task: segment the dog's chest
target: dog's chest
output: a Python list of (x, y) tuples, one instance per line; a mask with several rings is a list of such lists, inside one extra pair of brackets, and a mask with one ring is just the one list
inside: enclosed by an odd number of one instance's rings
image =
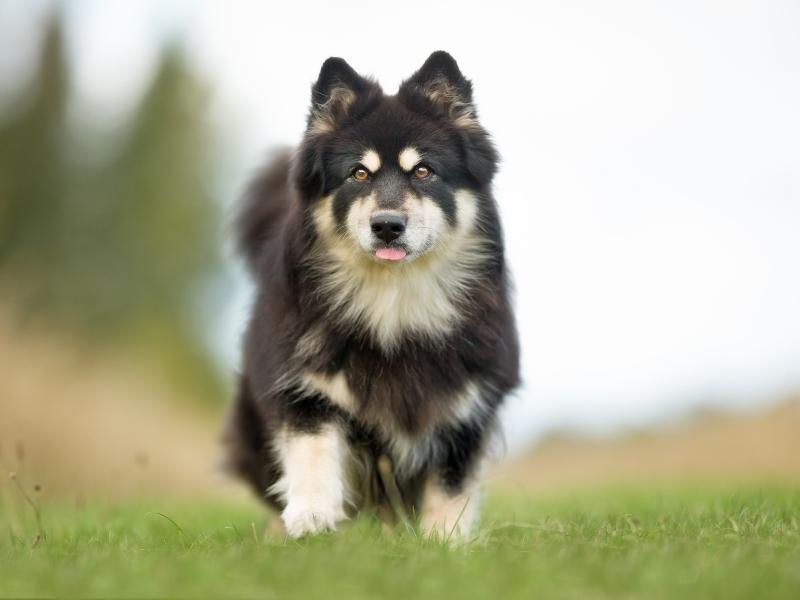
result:
[(320, 393), (372, 433), (380, 443), (383, 451), (388, 452), (392, 459), (395, 472), (404, 476), (416, 473), (436, 455), (440, 444), (437, 435), (438, 428), (471, 422), (481, 417), (487, 409), (479, 387), (473, 380), (464, 380), (460, 386), (447, 387), (433, 384), (427, 394), (412, 382), (408, 382), (406, 393), (401, 382), (392, 381), (386, 374), (376, 379), (370, 379), (365, 389), (350, 380), (357, 379), (352, 372), (342, 370), (332, 374), (307, 373), (304, 384)]
[(424, 434), (439, 426), (469, 419), (481, 408), (480, 390), (475, 378), (459, 353), (449, 345), (430, 350), (421, 345), (410, 345), (398, 352), (390, 354), (356, 344), (346, 345), (338, 350), (334, 358), (317, 368), (307, 368), (302, 375), (304, 385), (324, 395), (331, 402), (359, 421), (383, 431), (400, 433), (406, 436), (414, 436)]

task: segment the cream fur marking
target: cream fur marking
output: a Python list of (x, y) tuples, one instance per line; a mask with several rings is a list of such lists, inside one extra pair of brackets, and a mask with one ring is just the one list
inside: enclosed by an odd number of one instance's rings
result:
[(385, 428), (380, 428), (388, 445), (390, 454), (393, 460), (393, 466), (396, 474), (405, 475), (413, 474), (423, 467), (435, 454), (436, 450), (431, 433), (425, 433), (412, 437), (401, 431)]
[(335, 235), (335, 224), (332, 207), (333, 196), (329, 195), (321, 198), (313, 209), (312, 214), (317, 231), (322, 235), (329, 237)]
[(382, 432), (387, 441), (390, 453), (393, 459), (395, 470), (401, 474), (409, 474), (414, 473), (442, 450), (435, 442), (435, 438), (432, 434), (435, 427), (445, 424), (468, 423), (488, 411), (480, 386), (472, 381), (468, 381), (452, 400), (451, 407), (447, 414), (443, 414), (439, 420), (432, 422), (430, 430), (412, 437), (400, 431), (382, 428)]
[(343, 435), (338, 427), (327, 425), (317, 433), (300, 433), (283, 431), (276, 437), (275, 445), (285, 475), (271, 489), (283, 495), (286, 506), (281, 516), (288, 534), (291, 538), (336, 529), (336, 524), (346, 518), (344, 507), (347, 496), (347, 463), (349, 452)]
[(425, 197), (421, 198), (410, 193), (406, 198), (403, 206), (404, 212), (407, 218), (406, 229), (403, 239), (412, 252), (424, 252), (432, 247), (445, 228), (445, 215), (439, 207), (431, 198)]
[(333, 88), (330, 93), (330, 97), (327, 102), (314, 108), (311, 123), (309, 129), (310, 135), (319, 135), (331, 132), (335, 129), (337, 119), (346, 114), (350, 106), (355, 100), (355, 94), (348, 88)]
[(445, 79), (438, 79), (429, 83), (426, 90), (428, 98), (435, 103), (441, 103), (447, 107), (450, 117), (457, 126), (464, 128), (478, 127), (473, 106), (469, 103), (463, 101), (457, 90)]
[(420, 520), (420, 525), (424, 534), (433, 537), (443, 540), (467, 541), (473, 530), (478, 512), (479, 496), (476, 483), (472, 480), (466, 482), (463, 491), (454, 495), (449, 494), (438, 482), (430, 480), (426, 483), (423, 495)]
[(331, 402), (351, 414), (355, 414), (356, 410), (356, 400), (348, 384), (344, 372), (341, 371), (331, 376), (318, 373), (305, 373), (302, 379), (305, 387), (312, 390), (320, 393), (327, 397)]
[(370, 149), (365, 152), (362, 156), (360, 161), (363, 166), (372, 173), (376, 173), (381, 167), (382, 163), (379, 155), (374, 149)]
[(398, 160), (399, 164), (403, 170), (410, 172), (421, 160), (421, 156), (415, 148), (411, 147), (407, 147), (399, 153)]
[(375, 194), (368, 195), (355, 201), (348, 212), (346, 224), (348, 232), (355, 237), (359, 246), (366, 252), (372, 252), (373, 236), (370, 225), (371, 216), (377, 211), (377, 205)]
[(478, 202), (476, 197), (470, 192), (464, 189), (455, 191), (454, 198), (455, 196), (457, 226), (463, 233), (468, 234), (473, 230), (478, 217)]
[(460, 393), (455, 397), (452, 410), (452, 419), (456, 422), (464, 423), (474, 420), (476, 416), (487, 413), (488, 409), (484, 402), (481, 390), (474, 382), (468, 381)]
[(319, 326), (315, 326), (300, 337), (295, 346), (294, 356), (300, 359), (317, 354), (320, 352), (324, 344), (324, 332)]

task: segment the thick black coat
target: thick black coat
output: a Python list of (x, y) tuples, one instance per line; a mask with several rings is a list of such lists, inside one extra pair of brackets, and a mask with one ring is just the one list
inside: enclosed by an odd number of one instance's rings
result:
[[(268, 491), (282, 472), (271, 442), (280, 428), (313, 432), (331, 420), (343, 425), (353, 446), (372, 460), (381, 454), (391, 454), (391, 435), (424, 441), (427, 459), (398, 475), (401, 491), (410, 506), (417, 500), (420, 480), (434, 470), (448, 488), (457, 489), (486, 448), (487, 438), (495, 428), (496, 412), (504, 398), (518, 383), (518, 344), (509, 296), (501, 227), (490, 187), (497, 159), (487, 134), (475, 121), (470, 85), (447, 54), (437, 53), (393, 96), (384, 96), (378, 85), (355, 74), (341, 59), (328, 59), (313, 90), (309, 130), (298, 152), (280, 153), (252, 184), (239, 220), (240, 245), (259, 287), (244, 345), (244, 365), (228, 431), (231, 465), (265, 500), (282, 509), (282, 500)], [(337, 149), (367, 137), (374, 146), (393, 152), (409, 141), (439, 150), (437, 168), (449, 176), (436, 194), (445, 215), (452, 188), (469, 188), (479, 199), (478, 229), (488, 249), (473, 283), (456, 300), (461, 318), (446, 335), (406, 335), (387, 349), (359, 323), (333, 319), (311, 257), (318, 238), (311, 212), (319, 197), (336, 192), (342, 182)], [(357, 411), (349, 414), (323, 397), (291, 385), (291, 374), (302, 370), (328, 374), (343, 372), (357, 401)], [(484, 409), (466, 422), (455, 422), (449, 417), (455, 397), (467, 381), (479, 381)], [(346, 106), (337, 106), (336, 86), (344, 86), (351, 93)], [(343, 192), (334, 202), (346, 207), (348, 200)], [(372, 485), (381, 499), (381, 485), (373, 475)], [(324, 118), (326, 126), (321, 133), (318, 120)], [(303, 347), (310, 335), (315, 343)]]

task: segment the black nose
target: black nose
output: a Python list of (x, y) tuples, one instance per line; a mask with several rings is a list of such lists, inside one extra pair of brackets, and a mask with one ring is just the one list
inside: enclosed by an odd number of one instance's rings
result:
[(389, 213), (380, 213), (373, 216), (370, 222), (372, 231), (376, 236), (385, 242), (388, 243), (396, 239), (405, 231), (406, 225), (406, 218), (400, 215)]

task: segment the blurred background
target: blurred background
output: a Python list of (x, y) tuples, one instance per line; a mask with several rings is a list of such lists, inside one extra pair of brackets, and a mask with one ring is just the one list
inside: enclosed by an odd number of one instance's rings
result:
[(6, 471), (22, 469), (54, 490), (104, 493), (221, 491), (214, 469), (217, 432), (233, 385), (252, 289), (231, 249), (228, 226), (239, 191), (272, 147), (296, 144), (302, 135), (311, 85), (324, 58), (338, 54), (392, 92), (436, 48), (450, 51), (473, 82), (482, 121), (494, 136), (504, 161), (494, 187), (505, 223), (523, 351), (524, 385), (503, 411), (509, 459), (492, 481), (535, 489), (596, 482), (695, 479), (800, 480), (800, 44), (800, 5), (794, 2), (540, 3), (407, 2), (398, 7), (355, 3), (283, 3), (168, 0), (0, 0), (0, 458)]

